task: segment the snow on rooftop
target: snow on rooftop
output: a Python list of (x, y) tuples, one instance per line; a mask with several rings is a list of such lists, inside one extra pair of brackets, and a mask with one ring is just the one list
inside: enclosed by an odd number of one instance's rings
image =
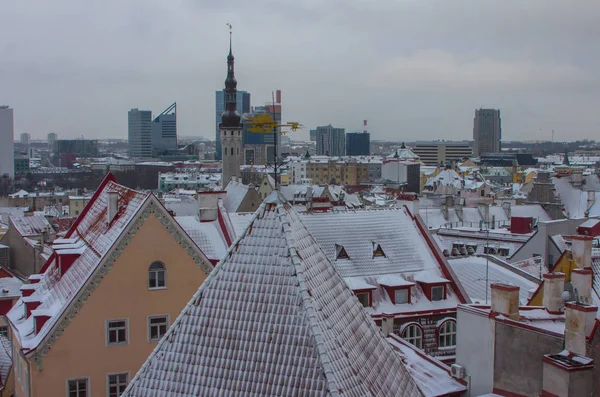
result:
[[(501, 283), (520, 286), (519, 297), (520, 304), (525, 305), (529, 297), (529, 290), (538, 288), (537, 284), (516, 273), (482, 257), (476, 257), (475, 256), (457, 259), (452, 259), (448, 261), (463, 286), (466, 290), (472, 303), (485, 303), (486, 299), (486, 267), (488, 270), (488, 280), (489, 284), (496, 283)], [(492, 294), (488, 287), (488, 300)]]
[(237, 211), (244, 199), (248, 193), (249, 186), (237, 181), (232, 179), (227, 185), (225, 189), (227, 193), (224, 202), (225, 207), (228, 213), (238, 212)]
[(181, 397), (218, 394), (271, 396), (380, 395), (423, 396), (410, 374), (334, 268), (290, 205), (282, 202), (275, 191), (259, 208), (250, 225), (229, 250), (228, 254), (208, 277), (160, 342), (124, 392), (123, 397), (176, 394)]
[(597, 225), (600, 221), (599, 219), (588, 219), (580, 225), (579, 226), (579, 227), (584, 228), (591, 228)]
[(10, 216), (10, 220), (19, 234), (24, 237), (41, 235), (45, 230), (52, 232), (55, 232), (51, 225), (48, 221), (45, 216), (41, 215), (34, 215), (32, 216)]
[(441, 277), (434, 272), (430, 270), (425, 270), (427, 271), (422, 271), (418, 273), (413, 276), (414, 280), (420, 283), (430, 284), (441, 283), (449, 283), (450, 281), (449, 280), (442, 277)]
[(400, 276), (394, 275), (386, 275), (377, 278), (377, 282), (381, 285), (391, 287), (401, 287), (410, 286), (414, 285), (414, 283), (406, 280), (406, 279)]
[(175, 219), (190, 237), (206, 255), (209, 259), (220, 259), (225, 256), (228, 246), (225, 236), (224, 236), (218, 221), (206, 222), (200, 222), (197, 216), (176, 216)]
[(24, 285), (23, 281), (16, 277), (4, 277), (0, 279), (0, 299), (10, 297), (14, 298), (15, 297), (20, 297), (20, 288)]
[(449, 367), (436, 359), (427, 355), (422, 351), (417, 351), (417, 348), (395, 335), (391, 335), (385, 339), (391, 344), (401, 357), (404, 364), (415, 380), (425, 397), (434, 397), (464, 392), (467, 390), (467, 387), (451, 376)]

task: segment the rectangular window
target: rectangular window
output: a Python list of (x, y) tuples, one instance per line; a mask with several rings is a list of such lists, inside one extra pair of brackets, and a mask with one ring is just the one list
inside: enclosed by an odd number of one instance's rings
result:
[(409, 289), (396, 289), (395, 292), (395, 304), (401, 304), (408, 303), (409, 291)]
[(158, 316), (154, 317), (149, 317), (149, 337), (150, 341), (154, 341), (159, 340), (164, 336), (167, 330), (168, 326), (168, 316)]
[(434, 301), (440, 301), (444, 299), (444, 286), (433, 286), (435, 287), (431, 287), (431, 300)]
[(127, 344), (128, 334), (128, 321), (125, 319), (121, 319), (119, 320), (108, 320), (106, 324), (107, 324), (107, 345)]
[(8, 338), (9, 334), (8, 333), (8, 326), (1, 326), (0, 329), (0, 336), (3, 336)]
[(356, 293), (356, 296), (363, 306), (364, 307), (370, 307), (369, 300), (370, 302), (369, 295), (371, 295), (367, 292), (363, 292), (361, 293)]
[(67, 397), (89, 397), (89, 378), (82, 378), (80, 379), (73, 379), (66, 381), (69, 382), (67, 386), (68, 390)]
[(123, 393), (127, 386), (129, 379), (129, 373), (122, 373), (120, 374), (114, 374), (108, 375), (108, 397), (119, 397)]

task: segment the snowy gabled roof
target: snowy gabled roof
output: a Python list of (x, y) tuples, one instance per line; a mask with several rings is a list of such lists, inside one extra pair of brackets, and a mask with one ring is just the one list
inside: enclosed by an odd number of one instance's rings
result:
[(196, 244), (204, 253), (209, 258), (219, 260), (225, 255), (229, 245), (218, 220), (207, 222), (201, 222), (197, 216), (176, 216), (175, 219), (181, 226)]
[(224, 203), (226, 210), (231, 213), (236, 212), (242, 203), (247, 194), (249, 190), (249, 186), (237, 181), (232, 179), (227, 185), (225, 189), (227, 193)]
[[(161, 212), (175, 233), (179, 233), (206, 268), (212, 269), (208, 259), (170, 216), (154, 195), (133, 190), (116, 183), (110, 173), (104, 180), (75, 223), (64, 238), (54, 242), (53, 246), (54, 252), (36, 277), (40, 281), (35, 284), (35, 290), (27, 299), (38, 299), (41, 303), (28, 318), (24, 316), (24, 298), (19, 299), (7, 315), (19, 344), (26, 354), (35, 350), (51, 335), (57, 336), (54, 332), (60, 327), (65, 327), (71, 319), (61, 320), (73, 302), (87, 299), (86, 289), (93, 280), (93, 276), (110, 267), (109, 260), (114, 261), (117, 255), (110, 255), (118, 250), (124, 250), (118, 244), (131, 229), (144, 209)], [(78, 255), (67, 271), (61, 274), (57, 258), (63, 253), (70, 253)], [(110, 222), (107, 213), (109, 192), (118, 192), (118, 212)], [(46, 315), (50, 317), (38, 332), (34, 332), (34, 317), (36, 313)], [(37, 354), (43, 354), (47, 347), (39, 350)]]
[(47, 230), (53, 233), (54, 231), (51, 225), (48, 221), (45, 216), (41, 215), (34, 215), (32, 216), (10, 216), (10, 220), (16, 230), (20, 235), (24, 237), (41, 235), (45, 230)]
[(2, 277), (0, 280), (0, 299), (9, 298), (14, 298), (20, 296), (20, 289), (23, 284), (22, 280), (16, 277)]
[(192, 298), (124, 392), (123, 397), (225, 395), (254, 396), (423, 396), (405, 367), (334, 268), (293, 209), (274, 191), (258, 209), (251, 222)]

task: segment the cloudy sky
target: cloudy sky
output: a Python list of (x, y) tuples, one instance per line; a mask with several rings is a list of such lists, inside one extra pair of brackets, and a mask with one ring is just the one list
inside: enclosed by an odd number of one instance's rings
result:
[(550, 139), (554, 128), (557, 140), (598, 139), (600, 106), (600, 2), (596, 0), (436, 0), (84, 0), (2, 1), (0, 20), (0, 102), (15, 108), (15, 133), (29, 132), (38, 139), (53, 131), (64, 137), (127, 137), (127, 110), (136, 107), (159, 112), (177, 100), (180, 135), (214, 136), (214, 91), (223, 87), (228, 40), (226, 21), (233, 24), (238, 88), (250, 91), (254, 105), (270, 100), (272, 89), (283, 90), (284, 120), (303, 122), (307, 130), (295, 133), (298, 139), (308, 138), (308, 128), (330, 123), (353, 131), (362, 130), (362, 119), (368, 119), (372, 139), (414, 140), (419, 139), (471, 139), (474, 108), (485, 107), (501, 108), (504, 140)]

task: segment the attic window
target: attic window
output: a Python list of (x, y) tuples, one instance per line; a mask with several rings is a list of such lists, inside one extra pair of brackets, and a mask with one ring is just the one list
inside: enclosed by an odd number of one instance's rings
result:
[(386, 257), (386, 256), (380, 244), (373, 242), (373, 258), (378, 257)]
[(335, 246), (336, 250), (336, 260), (343, 259), (350, 259), (348, 254), (344, 247), (340, 245), (336, 244)]

